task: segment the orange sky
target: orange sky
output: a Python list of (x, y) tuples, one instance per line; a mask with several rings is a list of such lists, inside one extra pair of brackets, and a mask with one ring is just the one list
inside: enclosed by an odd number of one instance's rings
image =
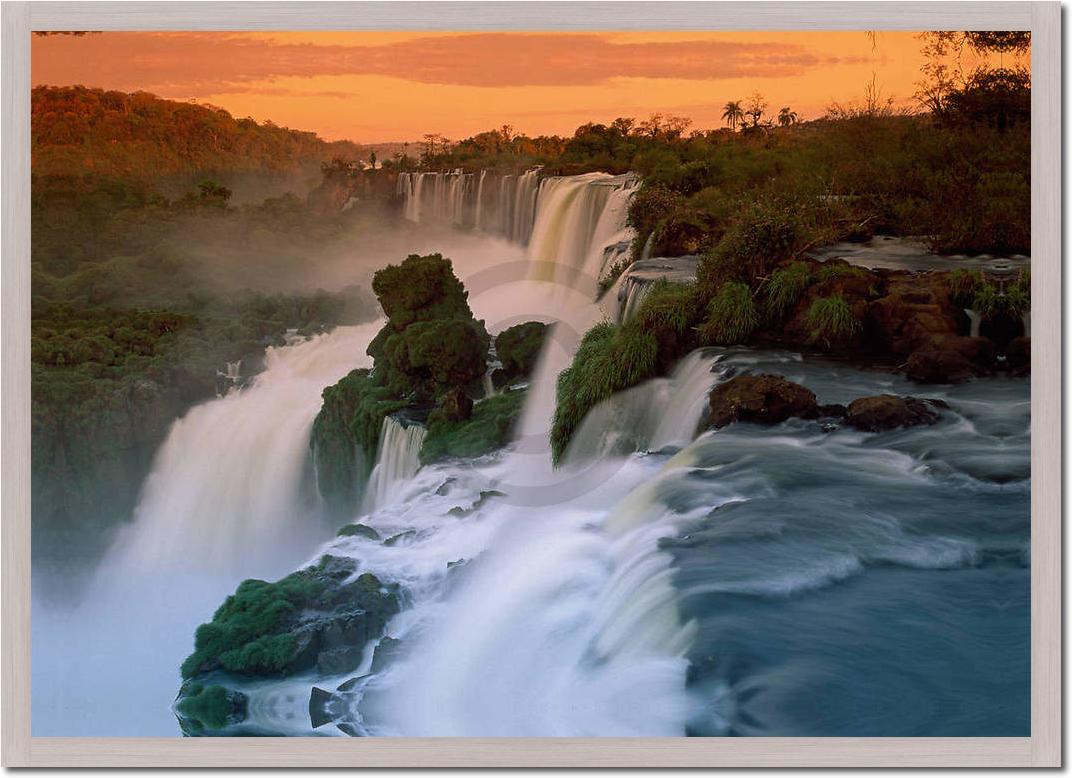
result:
[(759, 90), (774, 111), (787, 104), (803, 118), (818, 117), (831, 102), (859, 101), (873, 73), (883, 95), (908, 104), (919, 76), (921, 43), (913, 32), (879, 32), (875, 47), (863, 32), (351, 32), (203, 33), (112, 32), (82, 36), (35, 36), (32, 41), (33, 84), (81, 84), (127, 91), (146, 90), (167, 98), (212, 103), (234, 114), (316, 132), (328, 139), (349, 139), (366, 143), (417, 139), (432, 131), (456, 140), (507, 123), (528, 134), (567, 134), (586, 121), (608, 122), (619, 116), (645, 117), (655, 112), (689, 116), (698, 128), (721, 126), (721, 105)]

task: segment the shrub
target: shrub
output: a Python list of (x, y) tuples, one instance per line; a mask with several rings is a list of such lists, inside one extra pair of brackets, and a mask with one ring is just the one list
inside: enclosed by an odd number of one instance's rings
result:
[(694, 284), (674, 283), (661, 278), (652, 285), (632, 321), (641, 329), (648, 331), (666, 330), (680, 337), (685, 336), (693, 325), (700, 307), (696, 288)]
[(466, 319), (443, 319), (414, 322), (401, 332), (390, 335), (384, 343), (382, 358), (377, 364), (377, 372), (382, 366), (385, 386), (396, 396), (412, 395), (419, 400), (431, 400), (453, 389), (464, 388), (481, 377), (486, 370), (486, 358), (490, 340), (482, 323), (470, 318)]
[(507, 380), (512, 381), (529, 375), (535, 367), (548, 331), (548, 325), (537, 320), (516, 325), (502, 331), (495, 339), (495, 348)]
[(817, 277), (819, 281), (827, 281), (844, 277), (862, 277), (868, 275), (868, 272), (863, 268), (840, 262), (824, 262), (819, 267), (817, 273)]
[(1022, 270), (1018, 275), (1017, 279), (1007, 289), (1008, 306), (1011, 313), (1018, 318), (1031, 310), (1031, 291), (1030, 270)]
[(775, 271), (766, 285), (766, 309), (768, 317), (773, 320), (781, 319), (792, 309), (811, 282), (811, 269), (807, 263), (801, 262), (794, 262)]
[(558, 376), (556, 398), (556, 407), (552, 424), (551, 439), (553, 461), (557, 464), (566, 450), (572, 435), (590, 409), (616, 392), (628, 388), (656, 375), (658, 364), (658, 341), (654, 335), (635, 326), (604, 323), (594, 327), (586, 333), (571, 365)]
[(828, 347), (851, 340), (861, 329), (861, 325), (854, 315), (851, 308), (841, 295), (837, 294), (831, 296), (817, 299), (812, 303), (807, 315), (807, 320), (813, 342), (822, 343)]
[(717, 345), (727, 345), (743, 343), (759, 324), (759, 318), (757, 309), (750, 290), (747, 285), (741, 282), (728, 282), (723, 284), (708, 306), (708, 318), (701, 326), (699, 331), (701, 343)]
[(780, 202), (775, 197), (751, 203), (735, 220), (716, 247), (701, 261), (698, 271), (699, 280), (714, 287), (731, 278), (738, 278), (751, 283), (758, 277), (766, 274), (768, 266), (793, 256), (801, 236), (801, 225), (797, 211), (791, 204)]
[(471, 418), (465, 421), (451, 421), (440, 417), (435, 413), (429, 418), (428, 431), (420, 452), (421, 464), (429, 464), (448, 457), (470, 458), (482, 456), (505, 446), (510, 442), (514, 427), (522, 411), (525, 391), (506, 391), (474, 404)]
[(978, 270), (962, 269), (953, 270), (948, 276), (949, 292), (950, 296), (954, 303), (963, 307), (971, 307), (976, 293), (986, 282), (982, 272)]

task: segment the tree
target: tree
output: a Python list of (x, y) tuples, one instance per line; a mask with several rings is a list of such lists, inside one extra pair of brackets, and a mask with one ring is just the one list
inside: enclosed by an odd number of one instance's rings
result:
[(778, 117), (779, 126), (786, 127), (796, 123), (798, 119), (798, 115), (788, 107), (782, 107), (779, 112)]
[(755, 92), (749, 97), (748, 107), (745, 113), (752, 121), (751, 127), (758, 127), (763, 115), (767, 108), (767, 104), (762, 94)]
[(377, 158), (375, 151), (372, 151), (369, 156), (369, 160), (372, 170), (376, 170)]
[(725, 104), (722, 119), (726, 121), (730, 126), (732, 130), (736, 130), (739, 124), (743, 124), (745, 116), (742, 108), (741, 101), (730, 101)]

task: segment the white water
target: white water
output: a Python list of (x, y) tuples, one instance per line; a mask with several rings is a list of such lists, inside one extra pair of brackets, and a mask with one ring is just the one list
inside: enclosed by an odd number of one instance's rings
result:
[[(689, 638), (667, 596), (667, 560), (655, 544), (666, 528), (664, 510), (653, 503), (646, 520), (620, 530), (608, 509), (656, 473), (644, 463), (618, 459), (551, 470), (546, 440), (557, 372), (571, 358), (581, 334), (599, 317), (595, 281), (607, 246), (621, 240), (629, 191), (625, 181), (596, 177), (557, 179), (544, 196), (534, 172), (514, 187), (511, 221), (532, 197), (534, 233), (524, 258), (515, 246), (487, 239), (472, 252), (452, 252), (456, 271), (470, 291), (470, 304), (493, 332), (527, 319), (559, 321), (532, 385), (521, 432), (512, 452), (475, 473), (467, 463), (417, 470), (420, 428), (387, 427), (373, 489), (375, 509), (368, 522), (380, 529), (418, 530), (415, 537), (360, 554), (364, 568), (405, 585), (412, 605), (391, 628), (412, 638), (412, 648), (430, 653), (399, 694), (370, 694), (370, 706), (383, 713), (376, 731), (495, 733), (681, 734), (685, 714), (683, 649)], [(195, 408), (175, 424), (157, 459), (130, 528), (121, 536), (79, 612), (35, 614), (35, 666), (35, 733), (39, 734), (167, 734), (176, 730), (168, 706), (178, 685), (178, 666), (192, 646), (193, 632), (243, 577), (277, 578), (311, 555), (311, 541), (324, 536), (308, 467), (308, 435), (324, 389), (354, 368), (369, 364), (364, 350), (380, 323), (337, 331), (268, 353), (268, 369), (245, 388)], [(404, 182), (407, 216), (420, 220), (430, 181), (420, 176)], [(474, 587), (446, 587), (446, 563), (468, 558)], [(437, 492), (446, 480), (460, 484), (475, 479), (489, 487), (443, 497)], [(433, 668), (447, 668), (452, 658), (461, 663), (438, 685), (418, 683)], [(435, 202), (465, 201), (443, 176)], [(549, 279), (530, 272), (536, 256), (556, 267)], [(460, 496), (475, 508), (470, 516), (447, 515)], [(121, 714), (101, 709), (117, 697), (128, 708)], [(481, 505), (480, 493), (490, 489), (507, 495)], [(646, 712), (629, 703), (637, 693), (651, 704)], [(482, 612), (467, 599), (493, 596)], [(68, 647), (74, 634), (82, 641), (75, 656)], [(447, 698), (457, 700), (451, 711), (439, 707)], [(332, 541), (360, 545), (361, 537)], [(428, 513), (429, 500), (443, 510)]]
[(383, 419), (378, 447), (376, 462), (370, 475), (368, 487), (365, 494), (365, 511), (384, 507), (400, 497), (400, 493), (419, 468), (419, 454), (428, 430), (420, 424), (403, 424), (393, 417), (388, 416)]

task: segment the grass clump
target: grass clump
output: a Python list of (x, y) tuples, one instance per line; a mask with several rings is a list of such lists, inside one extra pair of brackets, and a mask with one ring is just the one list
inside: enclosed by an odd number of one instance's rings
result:
[(699, 309), (699, 301), (694, 284), (674, 283), (660, 278), (652, 286), (635, 316), (634, 321), (637, 327), (649, 331), (665, 330), (679, 336), (686, 335), (694, 323)]
[(825, 262), (818, 267), (817, 275), (818, 281), (827, 281), (839, 278), (848, 277), (862, 277), (868, 275), (868, 272), (863, 268), (840, 262)]
[(1008, 305), (1010, 312), (1015, 316), (1021, 316), (1029, 312), (1031, 308), (1031, 289), (1030, 270), (1022, 270), (1015, 281), (1009, 285), (1007, 291)]
[(749, 287), (741, 282), (728, 282), (723, 284), (708, 305), (708, 317), (699, 329), (700, 339), (704, 344), (719, 345), (729, 345), (743, 343), (759, 324), (759, 317), (756, 305)]
[(791, 205), (776, 198), (766, 198), (750, 204), (729, 228), (712, 251), (705, 255), (698, 269), (698, 280), (709, 288), (717, 288), (730, 280), (745, 280), (751, 282), (765, 274), (770, 266), (792, 257), (801, 239), (802, 229), (799, 216)]
[(769, 318), (777, 321), (787, 315), (811, 283), (811, 269), (807, 263), (797, 261), (779, 269), (774, 272), (766, 285), (766, 311)]
[(850, 306), (840, 294), (816, 299), (812, 304), (807, 315), (807, 323), (811, 330), (811, 337), (814, 342), (821, 343), (828, 347), (835, 344), (850, 341), (862, 328)]
[(985, 278), (980, 270), (962, 269), (953, 270), (948, 276), (949, 292), (950, 296), (954, 303), (962, 307), (971, 307), (976, 294), (986, 283)]
[(590, 409), (616, 392), (629, 388), (657, 374), (659, 344), (655, 335), (631, 324), (621, 325), (602, 323), (594, 327), (586, 333), (571, 365), (558, 376), (556, 397), (557, 401), (551, 432), (552, 458), (556, 464), (560, 462), (573, 434)]
[(467, 421), (451, 421), (434, 415), (429, 419), (428, 432), (420, 452), (421, 464), (429, 464), (448, 457), (470, 458), (481, 456), (509, 444), (514, 427), (523, 407), (525, 392), (521, 390), (507, 390), (474, 405), (472, 416)]

